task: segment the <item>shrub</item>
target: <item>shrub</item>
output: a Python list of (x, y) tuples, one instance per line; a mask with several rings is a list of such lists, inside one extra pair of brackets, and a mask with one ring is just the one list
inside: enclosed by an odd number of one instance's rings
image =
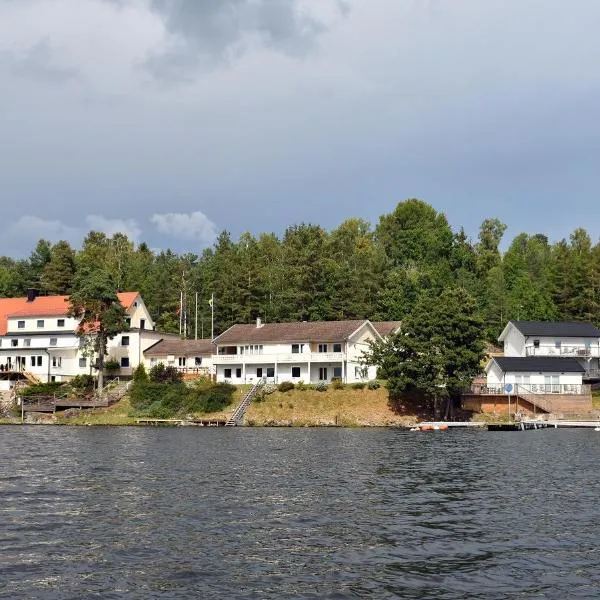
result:
[(149, 376), (150, 381), (156, 383), (177, 383), (181, 382), (183, 378), (183, 374), (177, 370), (177, 368), (173, 366), (166, 366), (161, 362), (150, 369)]
[(136, 368), (133, 373), (133, 382), (137, 384), (143, 383), (147, 383), (149, 380), (149, 378), (143, 363), (140, 363)]
[(49, 382), (45, 383), (33, 384), (26, 387), (21, 391), (19, 393), (20, 396), (28, 397), (32, 396), (41, 395), (52, 395), (60, 391), (65, 386), (65, 382)]
[(292, 390), (295, 386), (293, 382), (288, 381), (284, 381), (279, 384), (278, 389), (281, 392), (286, 392)]
[(324, 382), (320, 382), (315, 385), (314, 389), (319, 392), (323, 392), (327, 391), (328, 387), (328, 385)]
[(334, 380), (333, 378), (331, 385), (334, 390), (341, 390), (345, 388), (345, 384), (339, 378), (335, 378)]
[(379, 381), (375, 380), (372, 380), (367, 383), (367, 388), (370, 390), (375, 390), (380, 388), (381, 387)]
[(300, 380), (295, 386), (297, 390), (303, 391), (307, 389), (308, 386), (303, 382), (305, 381)]
[(366, 383), (364, 382), (356, 382), (351, 385), (352, 389), (363, 389), (366, 387)]
[(95, 379), (92, 375), (88, 374), (82, 374), (74, 377), (70, 380), (69, 385), (76, 391), (93, 391), (95, 384)]
[(104, 362), (104, 369), (107, 371), (114, 371), (119, 369), (120, 368), (120, 364), (117, 360), (113, 359), (109, 359)]

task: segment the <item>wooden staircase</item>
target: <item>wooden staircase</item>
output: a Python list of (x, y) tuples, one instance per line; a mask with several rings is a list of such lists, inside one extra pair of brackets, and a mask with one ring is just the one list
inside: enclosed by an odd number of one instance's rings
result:
[(225, 424), (225, 426), (238, 426), (242, 421), (248, 407), (260, 389), (265, 385), (266, 379), (261, 377), (246, 394), (241, 401)]

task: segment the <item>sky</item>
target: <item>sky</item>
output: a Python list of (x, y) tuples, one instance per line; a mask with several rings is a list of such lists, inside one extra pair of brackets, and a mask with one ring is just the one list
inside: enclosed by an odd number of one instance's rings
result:
[(154, 248), (198, 253), (212, 244), (220, 231), (282, 234), (287, 226), (310, 221), (331, 230), (349, 217), (361, 217), (373, 223), (406, 198), (420, 198), (446, 214), (455, 231), (462, 226), (473, 239), (483, 218), (497, 217), (508, 225), (507, 239), (521, 232), (541, 232), (558, 241), (582, 225), (596, 241), (600, 235), (598, 192), (600, 180), (600, 2), (594, 0), (251, 0), (0, 0), (0, 255), (27, 256), (40, 238), (80, 245), (87, 231), (121, 232)]

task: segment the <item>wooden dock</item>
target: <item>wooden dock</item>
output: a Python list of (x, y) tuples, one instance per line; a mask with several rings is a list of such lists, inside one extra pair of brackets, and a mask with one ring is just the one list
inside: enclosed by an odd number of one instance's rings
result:
[(146, 418), (136, 418), (136, 424), (140, 425), (163, 426), (186, 426), (209, 427), (224, 427), (227, 421), (223, 419), (169, 419)]
[(487, 424), (483, 422), (459, 421), (429, 421), (427, 422), (422, 422), (418, 423), (415, 427), (419, 428), (428, 427), (439, 430), (440, 427), (445, 428), (485, 428)]

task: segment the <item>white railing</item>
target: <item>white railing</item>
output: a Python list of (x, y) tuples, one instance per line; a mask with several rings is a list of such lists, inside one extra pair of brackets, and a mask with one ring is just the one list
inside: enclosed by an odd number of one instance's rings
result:
[(504, 384), (474, 384), (467, 393), (471, 393), (479, 395), (518, 395), (541, 394), (556, 394), (579, 395), (588, 396), (591, 392), (591, 386), (587, 384), (509, 384), (511, 388)]
[(241, 364), (292, 363), (306, 363), (310, 362), (314, 363), (325, 362), (341, 362), (346, 359), (346, 354), (342, 352), (333, 353), (305, 352), (303, 353), (276, 353), (221, 355), (213, 355), (212, 360), (214, 364)]
[(551, 356), (574, 357), (600, 357), (600, 349), (596, 346), (592, 346), (572, 345), (556, 347), (557, 346), (543, 345), (537, 347), (530, 345), (525, 347), (525, 352), (526, 356)]

